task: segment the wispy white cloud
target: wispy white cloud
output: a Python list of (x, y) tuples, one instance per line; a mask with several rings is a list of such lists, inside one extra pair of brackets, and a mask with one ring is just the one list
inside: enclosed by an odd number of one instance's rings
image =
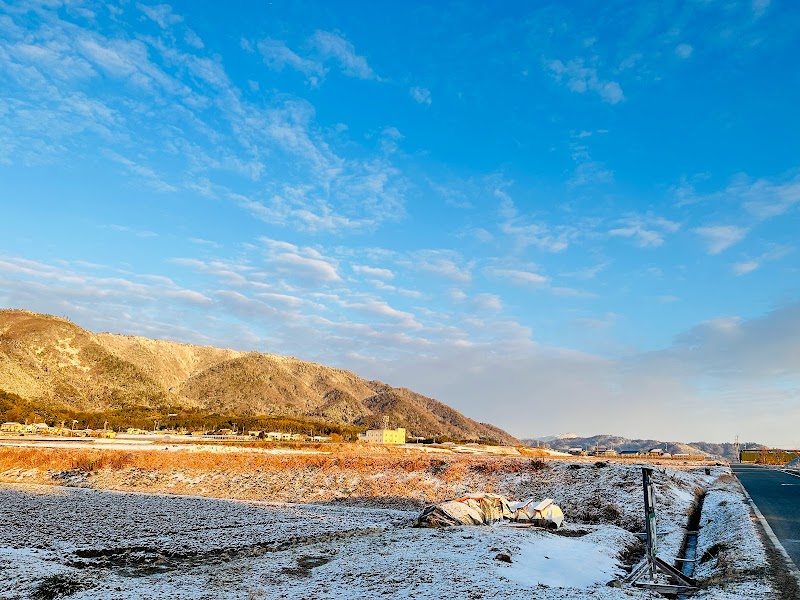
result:
[(384, 279), (393, 279), (395, 275), (391, 270), (383, 268), (373, 267), (362, 265), (354, 265), (352, 268), (354, 272), (373, 277), (378, 277)]
[(609, 236), (631, 238), (638, 247), (646, 248), (659, 247), (663, 244), (667, 235), (676, 232), (680, 229), (680, 224), (662, 217), (647, 215), (631, 215), (616, 222), (619, 226), (608, 231)]
[(760, 266), (760, 262), (753, 260), (749, 260), (733, 264), (733, 269), (737, 275), (743, 275), (751, 272), (757, 270)]
[(597, 294), (586, 290), (563, 286), (553, 286), (549, 288), (553, 295), (561, 297), (587, 299), (596, 298)]
[(132, 274), (93, 263), (63, 261), (59, 264), (50, 264), (21, 257), (0, 257), (0, 275), (13, 276), (13, 283), (9, 283), (8, 293), (16, 292), (25, 296), (32, 293), (42, 293), (51, 298), (59, 298), (69, 302), (112, 304), (130, 302), (144, 305), (162, 300), (166, 302), (172, 299), (186, 304), (208, 306), (214, 302), (198, 290), (178, 286), (171, 278), (161, 276)]
[(199, 50), (205, 47), (204, 43), (200, 37), (191, 29), (187, 29), (184, 35), (184, 39), (187, 44), (193, 48)]
[(213, 300), (201, 293), (193, 290), (187, 290), (169, 290), (165, 292), (165, 295), (169, 297), (178, 298), (192, 304), (203, 306), (208, 306), (213, 304)]
[(309, 78), (309, 82), (313, 85), (318, 85), (327, 72), (327, 70), (321, 61), (308, 58), (303, 58), (291, 50), (283, 41), (266, 38), (257, 42), (257, 48), (262, 57), (265, 64), (273, 70), (281, 71), (286, 65), (305, 74)]
[(142, 230), (129, 227), (124, 225), (113, 224), (108, 226), (109, 229), (116, 231), (129, 233), (137, 237), (144, 238), (148, 238), (157, 237), (158, 234), (152, 231), (146, 230)]
[(610, 262), (602, 262), (590, 267), (581, 268), (574, 271), (563, 273), (562, 276), (566, 277), (570, 277), (583, 280), (590, 280), (596, 278), (598, 275), (609, 267)]
[(448, 296), (452, 301), (456, 303), (466, 301), (467, 295), (462, 289), (456, 288), (451, 288), (448, 292)]
[(765, 14), (771, 4), (771, 0), (751, 0), (751, 6), (753, 14), (756, 18), (759, 18)]
[(146, 165), (140, 164), (112, 150), (106, 149), (102, 153), (109, 159), (123, 166), (125, 169), (141, 178), (151, 187), (161, 192), (175, 192), (178, 188), (162, 179), (160, 175), (151, 167)]
[(223, 246), (219, 243), (211, 240), (200, 238), (193, 237), (188, 239), (188, 241), (194, 244), (211, 247), (217, 249), (221, 248)]
[(757, 270), (767, 262), (778, 260), (790, 253), (794, 249), (784, 246), (776, 246), (759, 255), (759, 256), (735, 263), (731, 266), (737, 275), (743, 275)]
[(166, 4), (150, 5), (146, 5), (138, 2), (135, 6), (149, 18), (157, 23), (163, 30), (179, 22), (183, 21), (183, 17), (172, 12), (172, 7)]
[[(305, 41), (306, 52), (301, 53), (290, 48), (285, 41), (268, 38), (258, 40), (255, 45), (265, 64), (273, 70), (280, 71), (287, 66), (306, 75), (310, 84), (317, 87), (331, 70), (328, 65), (335, 65), (344, 76), (360, 79), (379, 81), (383, 80), (373, 71), (365, 57), (357, 53), (353, 44), (341, 35), (331, 32), (318, 30)], [(252, 50), (252, 44), (247, 40), (242, 40), (242, 44), (245, 49)]]
[(620, 316), (612, 312), (609, 312), (601, 317), (585, 317), (572, 320), (573, 325), (581, 329), (595, 330), (608, 329), (615, 325)]
[(581, 186), (591, 184), (604, 184), (613, 182), (614, 178), (613, 172), (603, 163), (594, 159), (589, 152), (588, 141), (586, 138), (593, 136), (592, 132), (582, 131), (577, 134), (573, 134), (573, 139), (570, 143), (569, 147), (571, 156), (576, 165), (575, 172), (569, 183), (575, 186)]
[(472, 280), (472, 262), (464, 263), (460, 255), (452, 250), (422, 250), (412, 253), (411, 260), (403, 262), (404, 266), (450, 280), (468, 283)]
[[(781, 177), (753, 179), (745, 174), (738, 174), (723, 190), (707, 193), (698, 193), (692, 182), (683, 181), (672, 189), (678, 201), (678, 205), (682, 206), (702, 203), (733, 202), (758, 220), (765, 220), (782, 215), (800, 205), (800, 174), (795, 170)], [(707, 175), (700, 175), (698, 179), (706, 179)]]
[(325, 260), (304, 256), (294, 253), (287, 252), (278, 254), (273, 257), (275, 263), (278, 267), (278, 272), (284, 274), (321, 282), (334, 282), (341, 281), (341, 277), (338, 274), (335, 266)]
[(354, 45), (342, 36), (335, 33), (317, 30), (309, 40), (323, 60), (334, 60), (345, 75), (366, 80), (381, 80), (369, 65), (366, 58), (356, 53)]
[(547, 284), (551, 279), (538, 273), (531, 271), (516, 269), (509, 269), (490, 267), (485, 270), (486, 275), (507, 280), (516, 285), (542, 285)]
[(694, 232), (705, 239), (707, 246), (707, 250), (709, 254), (714, 255), (719, 254), (731, 246), (741, 241), (746, 237), (748, 230), (741, 227), (730, 225), (712, 225), (703, 227), (695, 228)]
[(265, 245), (267, 262), (264, 266), (273, 270), (280, 276), (314, 285), (321, 285), (342, 281), (337, 269), (337, 265), (334, 259), (325, 256), (316, 249), (309, 247), (301, 247), (285, 242), (262, 237), (261, 242)]
[(278, 309), (265, 302), (247, 296), (239, 292), (230, 290), (218, 290), (215, 295), (217, 300), (228, 310), (238, 317), (250, 320), (288, 318), (285, 312)]
[[(42, 8), (40, 24), (25, 31), (11, 22), (7, 26), (19, 28), (21, 42), (0, 40), (0, 67), (11, 77), (5, 100), (0, 99), (0, 162), (34, 164), (80, 158), (90, 149), (136, 176), (131, 180), (163, 192), (191, 190), (209, 198), (228, 199), (263, 221), (313, 231), (337, 231), (372, 228), (387, 220), (400, 220), (404, 214), (405, 176), (389, 160), (390, 151), (376, 157), (352, 150), (358, 145), (343, 139), (343, 131), (331, 132), (316, 123), (315, 110), (308, 102), (286, 95), (250, 100), (234, 86), (220, 57), (203, 52), (203, 42), (177, 29), (178, 19), (167, 5), (150, 6), (142, 4), (138, 7), (159, 24), (175, 29), (158, 36), (129, 37), (123, 28), (110, 34), (66, 20), (65, 14)], [(274, 68), (284, 64), (322, 78), (328, 66), (342, 69), (348, 76), (378, 79), (365, 60), (341, 35), (318, 32), (307, 43), (308, 57), (290, 51), (283, 43), (264, 39), (258, 49)], [(86, 81), (102, 78), (113, 82), (102, 95), (86, 97)], [(351, 156), (339, 154), (330, 143), (335, 137), (337, 144)], [(269, 160), (271, 176), (266, 186), (262, 182)]]
[(411, 298), (415, 298), (419, 299), (425, 296), (421, 291), (417, 290), (403, 288), (392, 285), (390, 285), (379, 279), (368, 280), (376, 289), (394, 294)]
[(417, 103), (422, 104), (430, 105), (432, 101), (431, 94), (430, 90), (423, 87), (415, 86), (410, 89), (410, 95)]
[(322, 311), (326, 310), (325, 306), (310, 299), (288, 294), (268, 292), (260, 292), (253, 295), (257, 298), (269, 304), (277, 304), (283, 307), (288, 307), (293, 309), (310, 308)]
[(746, 210), (760, 219), (766, 219), (782, 215), (800, 204), (800, 174), (795, 176), (781, 183), (762, 178), (752, 182), (743, 176), (738, 178), (725, 190), (725, 194), (739, 199)]
[(344, 307), (372, 315), (385, 318), (398, 322), (402, 327), (412, 330), (419, 330), (424, 328), (418, 321), (412, 313), (399, 310), (393, 307), (386, 302), (381, 300), (371, 299), (365, 302), (344, 303)]
[(521, 250), (531, 246), (550, 252), (558, 253), (567, 249), (572, 241), (579, 237), (581, 232), (575, 225), (564, 225), (552, 226), (542, 221), (534, 222), (520, 214), (512, 198), (499, 187), (493, 190), (493, 196), (499, 200), (498, 210), (502, 220), (499, 225), (500, 231), (513, 239), (516, 246)]
[(693, 53), (694, 49), (691, 44), (685, 43), (680, 43), (675, 48), (675, 53), (679, 58), (683, 59), (687, 59), (691, 57)]
[(564, 81), (570, 90), (577, 93), (593, 92), (597, 94), (606, 102), (612, 104), (616, 104), (626, 99), (619, 83), (615, 81), (602, 79), (598, 74), (597, 68), (593, 66), (588, 66), (583, 58), (575, 58), (565, 63), (557, 59), (546, 62), (546, 67), (554, 78), (559, 82)]
[(488, 293), (481, 293), (472, 298), (472, 305), (475, 309), (483, 311), (498, 311), (502, 309), (503, 305), (500, 295)]

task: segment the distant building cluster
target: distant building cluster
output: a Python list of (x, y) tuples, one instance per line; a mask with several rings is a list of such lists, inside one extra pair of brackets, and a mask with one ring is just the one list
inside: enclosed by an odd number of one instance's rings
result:
[(640, 458), (638, 457), (657, 458), (690, 459), (695, 460), (703, 458), (699, 455), (691, 455), (687, 453), (676, 453), (672, 454), (667, 452), (662, 448), (658, 447), (645, 450), (622, 450), (618, 451), (610, 447), (598, 446), (592, 449), (584, 449), (580, 447), (569, 448), (567, 453), (577, 456), (613, 457), (630, 458)]
[(65, 437), (101, 437), (112, 438), (116, 435), (114, 431), (109, 429), (91, 430), (93, 429), (72, 429), (65, 427), (52, 427), (44, 423), (38, 423), (24, 424), (16, 422), (5, 422), (0, 427), (0, 434), (13, 435), (45, 435)]
[(241, 431), (238, 432), (229, 428), (218, 429), (213, 431), (199, 430), (192, 431), (182, 430), (178, 431), (172, 430), (165, 430), (149, 431), (137, 428), (128, 428), (125, 433), (133, 435), (151, 435), (155, 434), (180, 435), (188, 435), (194, 437), (202, 437), (208, 439), (227, 439), (240, 441), (244, 441), (253, 439), (273, 441), (298, 441), (331, 442), (331, 436), (316, 435), (310, 436), (297, 433), (281, 432), (275, 431), (269, 432), (261, 430), (249, 430), (245, 433)]
[[(323, 443), (332, 441), (331, 436), (319, 435), (308, 435), (277, 431), (250, 430), (246, 432), (223, 428), (209, 432), (205, 430), (188, 431), (162, 430), (164, 429), (149, 431), (144, 429), (131, 427), (124, 430), (127, 435), (154, 435), (158, 434), (187, 435), (209, 439), (225, 439), (243, 441), (254, 439), (278, 442), (294, 442), (307, 441)], [(71, 437), (103, 437), (114, 438), (117, 434), (111, 429), (72, 429), (65, 427), (52, 427), (44, 423), (30, 423), (7, 422), (0, 425), (0, 435), (41, 435)], [(370, 429), (358, 435), (358, 441), (374, 444), (404, 444), (407, 440), (407, 431), (403, 428), (390, 429), (386, 426), (379, 429)]]
[(275, 432), (267, 432), (255, 430), (256, 431), (248, 431), (248, 436), (261, 439), (266, 439), (272, 441), (301, 441), (305, 440), (316, 441), (330, 441), (330, 437), (324, 436), (307, 436), (297, 433)]

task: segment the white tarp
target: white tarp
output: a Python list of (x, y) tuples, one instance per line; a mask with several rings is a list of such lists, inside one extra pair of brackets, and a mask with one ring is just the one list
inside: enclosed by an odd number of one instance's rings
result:
[(556, 529), (563, 524), (564, 514), (551, 498), (537, 503), (534, 499), (512, 503), (501, 495), (487, 494), (472, 494), (453, 500), (444, 502), (426, 507), (414, 523), (418, 527), (442, 527), (460, 525), (487, 525), (503, 519)]
[(455, 500), (448, 501), (426, 507), (416, 521), (415, 526), (424, 527), (441, 527), (457, 525), (485, 525), (512, 516), (508, 500), (501, 496), (493, 494), (471, 494)]
[(553, 499), (546, 499), (538, 503), (532, 499), (524, 501), (510, 504), (510, 507), (513, 512), (512, 520), (519, 522), (529, 522), (538, 526), (556, 529), (562, 526), (564, 519), (564, 515), (559, 506), (555, 505)]

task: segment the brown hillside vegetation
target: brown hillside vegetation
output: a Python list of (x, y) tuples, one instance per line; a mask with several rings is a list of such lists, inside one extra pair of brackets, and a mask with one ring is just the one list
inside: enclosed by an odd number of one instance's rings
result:
[(167, 411), (190, 415), (193, 423), (204, 417), (218, 423), (221, 419), (237, 417), (254, 422), (259, 418), (291, 417), (366, 427), (378, 424), (382, 416), (388, 416), (392, 426), (400, 426), (417, 435), (516, 443), (514, 438), (498, 428), (474, 421), (442, 403), (404, 388), (394, 388), (378, 381), (368, 381), (352, 373), (290, 357), (201, 346), (107, 333), (95, 334), (61, 318), (20, 310), (0, 309), (0, 393), (4, 393), (3, 413), (21, 415), (24, 405), (53, 420), (67, 410), (83, 414), (97, 414), (117, 425), (127, 416), (150, 420)]

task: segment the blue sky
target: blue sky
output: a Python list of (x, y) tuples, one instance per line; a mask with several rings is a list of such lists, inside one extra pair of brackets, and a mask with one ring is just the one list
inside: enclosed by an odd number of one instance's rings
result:
[(563, 432), (717, 441), (752, 439), (775, 445), (800, 446), (800, 141), (799, 4), (774, 0), (743, 1), (515, 3), (499, 8), (477, 3), (252, 3), (40, 2), (0, 3), (0, 304), (67, 316), (82, 327), (290, 355), (344, 368), (434, 397), (524, 438)]

